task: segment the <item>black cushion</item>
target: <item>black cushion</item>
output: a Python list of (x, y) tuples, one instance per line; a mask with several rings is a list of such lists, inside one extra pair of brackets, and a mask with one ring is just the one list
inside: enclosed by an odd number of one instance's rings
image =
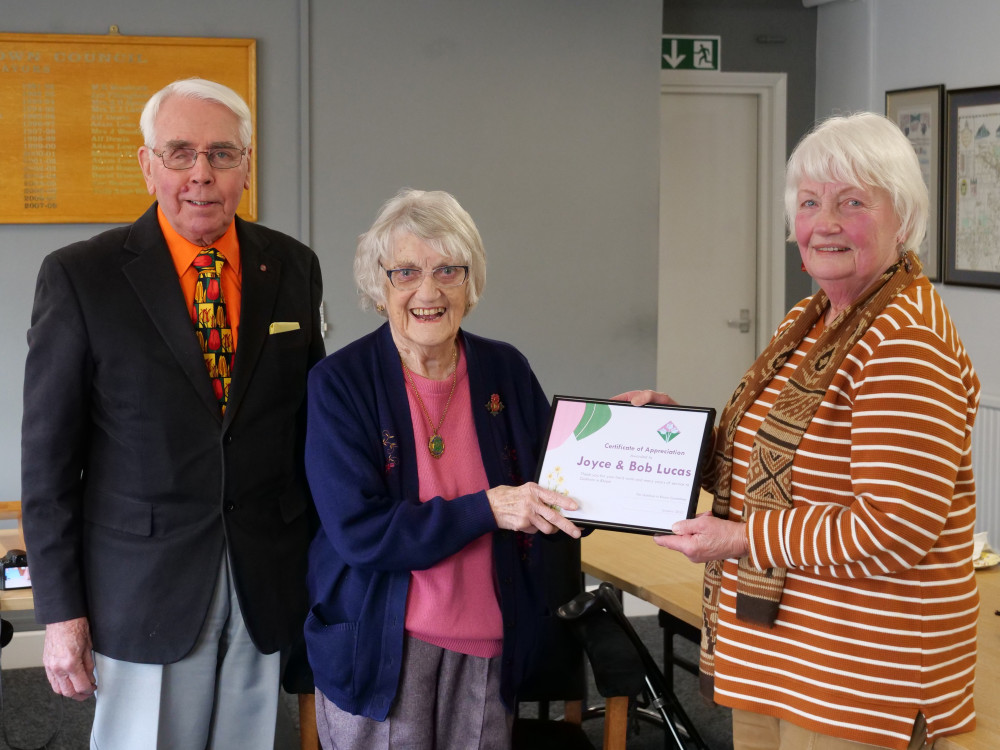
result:
[(598, 692), (604, 697), (621, 696), (636, 696), (643, 690), (645, 673), (641, 657), (623, 629), (607, 611), (600, 610), (589, 613), (577, 623), (577, 633), (582, 640), (591, 664)]

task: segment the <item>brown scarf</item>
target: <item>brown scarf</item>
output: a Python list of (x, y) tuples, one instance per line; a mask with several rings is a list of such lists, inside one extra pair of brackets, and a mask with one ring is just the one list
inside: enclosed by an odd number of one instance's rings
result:
[[(921, 264), (913, 253), (907, 253), (825, 328), (783, 388), (758, 431), (752, 446), (745, 491), (743, 522), (754, 512), (792, 508), (791, 479), (795, 452), (842, 361), (890, 301), (911, 284), (921, 271)], [(734, 437), (741, 419), (806, 337), (827, 307), (827, 295), (821, 290), (810, 299), (802, 313), (773, 339), (744, 376), (721, 414), (714, 451), (715, 494), (712, 514), (725, 520), (729, 516)], [(738, 563), (736, 615), (739, 619), (773, 627), (784, 586), (786, 568), (770, 568), (763, 570), (752, 567), (749, 557), (742, 557)], [(702, 638), (700, 664), (702, 693), (711, 700), (714, 690), (714, 655), (723, 562), (719, 560), (705, 564)]]

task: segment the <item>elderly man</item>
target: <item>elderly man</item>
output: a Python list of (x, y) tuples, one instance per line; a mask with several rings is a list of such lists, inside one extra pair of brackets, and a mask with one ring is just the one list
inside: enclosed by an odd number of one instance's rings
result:
[(317, 257), (309, 248), (283, 234), (240, 220), (235, 211), (249, 180), (252, 126), (249, 108), (235, 92), (210, 80), (190, 79), (171, 83), (148, 100), (140, 120), (144, 143), (137, 153), (147, 188), (157, 201), (135, 223), (62, 248), (46, 257), (39, 273), (28, 339), (22, 435), (23, 521), (33, 580), (36, 618), (46, 625), (43, 665), (55, 692), (81, 701), (96, 691), (92, 746), (103, 750), (149, 748), (273, 748), (281, 652), (299, 636), (306, 606), (305, 559), (313, 513), (302, 469), (306, 371), (325, 354), (318, 321), (322, 285)]

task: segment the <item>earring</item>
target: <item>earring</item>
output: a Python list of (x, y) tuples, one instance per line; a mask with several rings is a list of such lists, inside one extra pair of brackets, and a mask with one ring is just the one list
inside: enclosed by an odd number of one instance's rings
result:
[(376, 304), (375, 308), (377, 312), (381, 313), (385, 312), (386, 307), (382, 304)]

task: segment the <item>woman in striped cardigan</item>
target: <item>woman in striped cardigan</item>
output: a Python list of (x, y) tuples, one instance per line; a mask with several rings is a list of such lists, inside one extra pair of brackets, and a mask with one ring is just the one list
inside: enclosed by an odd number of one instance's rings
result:
[[(930, 748), (936, 737), (974, 728), (973, 692), (979, 600), (972, 565), (975, 494), (970, 445), (981, 385), (945, 306), (922, 270), (916, 254), (925, 233), (929, 202), (914, 149), (897, 127), (881, 115), (863, 113), (824, 121), (796, 147), (787, 168), (786, 207), (791, 237), (797, 241), (804, 266), (820, 290), (791, 309), (769, 345), (743, 378), (721, 415), (706, 486), (716, 494), (712, 513), (681, 522), (655, 541), (706, 565), (701, 673), (703, 692), (719, 703), (733, 708), (734, 748)], [(670, 402), (668, 395), (642, 391), (622, 395), (635, 403)]]

